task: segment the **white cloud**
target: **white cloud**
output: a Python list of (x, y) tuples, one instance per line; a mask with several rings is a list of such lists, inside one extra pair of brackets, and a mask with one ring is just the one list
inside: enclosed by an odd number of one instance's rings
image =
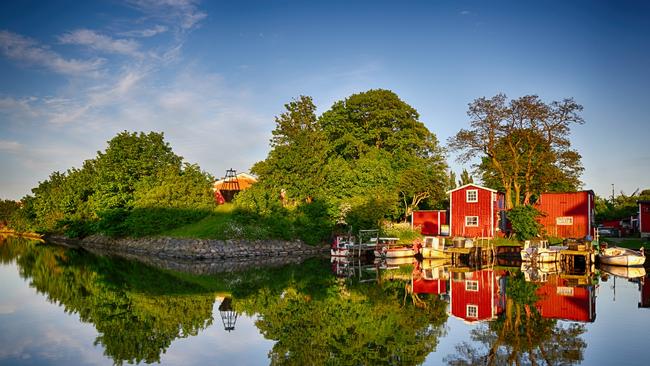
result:
[(207, 17), (206, 13), (199, 10), (197, 6), (198, 1), (190, 0), (128, 0), (128, 3), (144, 13), (148, 16), (163, 20), (174, 25), (180, 25), (181, 30), (189, 30), (197, 26), (200, 21)]
[(0, 151), (15, 152), (19, 151), (23, 148), (22, 144), (16, 141), (2, 140), (0, 140)]
[(46, 46), (41, 45), (36, 41), (30, 38), (14, 33), (7, 31), (0, 31), (0, 52), (7, 57), (16, 61), (22, 62), (47, 68), (58, 73), (74, 76), (97, 76), (97, 71), (103, 64), (105, 60), (98, 58), (88, 60), (66, 59)]
[(136, 37), (145, 38), (152, 37), (159, 34), (167, 32), (168, 27), (161, 25), (155, 25), (154, 27), (145, 29), (126, 31), (119, 34), (128, 37)]
[(74, 31), (66, 33), (58, 37), (59, 41), (63, 44), (73, 44), (87, 46), (95, 50), (102, 52), (120, 54), (136, 57), (143, 57), (139, 49), (139, 43), (133, 40), (121, 39), (115, 39), (109, 36), (101, 34), (89, 29), (79, 29)]

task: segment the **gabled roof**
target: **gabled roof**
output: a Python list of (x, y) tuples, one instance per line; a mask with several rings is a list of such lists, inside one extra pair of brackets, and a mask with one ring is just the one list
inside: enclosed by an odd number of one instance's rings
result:
[(495, 193), (499, 193), (498, 192), (497, 190), (481, 186), (473, 183), (469, 183), (469, 184), (464, 185), (448, 191), (446, 193), (448, 194), (452, 192), (466, 188), (471, 186), (474, 187), (490, 191)]
[[(252, 184), (257, 182), (257, 178), (250, 174), (242, 172), (242, 173), (235, 174), (241, 190), (245, 189), (251, 186)], [(218, 190), (225, 183), (226, 179), (221, 179), (213, 182), (213, 190)]]

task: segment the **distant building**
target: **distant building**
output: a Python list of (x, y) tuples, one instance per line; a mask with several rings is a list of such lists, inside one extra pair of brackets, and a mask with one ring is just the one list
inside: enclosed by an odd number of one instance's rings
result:
[(257, 182), (257, 178), (247, 173), (242, 173), (234, 174), (234, 170), (229, 170), (224, 178), (221, 179), (214, 182), (213, 187), (216, 204), (222, 204), (226, 202), (230, 202), (238, 192), (250, 188), (253, 184)]
[(650, 201), (646, 200), (641, 200), (637, 202), (639, 206), (639, 218), (638, 218), (640, 234), (642, 238), (650, 237)]
[(543, 227), (548, 236), (563, 238), (583, 238), (587, 236), (593, 236), (595, 195), (591, 189), (586, 191), (553, 193), (542, 193), (534, 206), (544, 215), (537, 220)]
[(442, 227), (447, 225), (447, 210), (422, 210), (420, 211), (414, 211), (411, 216), (411, 227), (414, 229), (419, 230), (422, 235), (431, 236), (448, 235), (448, 226), (446, 232), (443, 232)]
[(450, 203), (449, 216), (450, 236), (475, 237), (492, 237), (496, 236), (499, 230), (499, 220), (500, 214), (505, 208), (505, 201), (504, 194), (495, 190), (474, 184), (468, 184), (458, 188), (448, 191)]

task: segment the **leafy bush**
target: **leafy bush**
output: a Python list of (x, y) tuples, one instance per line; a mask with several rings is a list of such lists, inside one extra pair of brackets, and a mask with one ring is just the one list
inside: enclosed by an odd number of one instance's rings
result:
[(392, 237), (396, 237), (400, 239), (399, 242), (402, 243), (411, 243), (417, 239), (421, 238), (423, 236), (416, 230), (412, 229), (409, 223), (387, 223), (381, 228), (382, 236)]
[(296, 212), (295, 227), (296, 235), (308, 244), (318, 244), (327, 240), (331, 234), (334, 224), (332, 219), (329, 214), (329, 204), (325, 201), (320, 199), (316, 199), (310, 203), (304, 203), (297, 207)]
[(508, 211), (507, 215), (508, 219), (511, 223), (514, 234), (518, 240), (527, 240), (539, 235), (542, 227), (536, 220), (536, 218), (542, 215), (538, 210), (533, 207), (528, 205), (518, 206)]

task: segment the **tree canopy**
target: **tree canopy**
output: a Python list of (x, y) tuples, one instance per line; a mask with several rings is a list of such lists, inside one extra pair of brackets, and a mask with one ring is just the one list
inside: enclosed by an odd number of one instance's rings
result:
[(581, 157), (579, 153), (571, 148), (569, 137), (571, 125), (585, 123), (580, 114), (583, 108), (571, 98), (545, 103), (537, 95), (528, 95), (509, 101), (503, 93), (490, 98), (478, 98), (469, 104), (470, 128), (461, 130), (448, 141), (451, 149), (460, 153), (459, 158), (460, 162), (468, 162), (479, 156), (479, 160), (475, 167), (477, 172), (482, 178), (485, 184), (505, 192), (507, 208), (531, 203), (533, 197), (544, 191), (561, 190), (576, 190), (580, 184), (579, 176), (582, 172)]

